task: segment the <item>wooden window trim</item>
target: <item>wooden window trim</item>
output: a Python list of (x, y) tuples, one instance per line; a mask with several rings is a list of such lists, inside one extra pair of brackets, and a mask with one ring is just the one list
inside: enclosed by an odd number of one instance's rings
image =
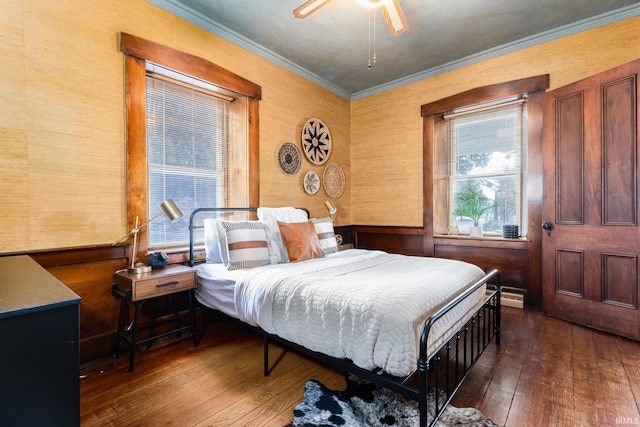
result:
[[(542, 149), (542, 95), (549, 86), (549, 74), (537, 76), (501, 83), (476, 88), (435, 101), (421, 106), (421, 115), (423, 119), (423, 222), (424, 226), (423, 243), (423, 252), (425, 256), (433, 256), (434, 252), (434, 148), (436, 132), (436, 120), (440, 119), (444, 113), (461, 107), (488, 102), (526, 93), (529, 94), (528, 101), (528, 137), (529, 143), (528, 152), (528, 180), (527, 184), (531, 190), (528, 195), (528, 211), (530, 228), (533, 229), (541, 214), (541, 201), (538, 189), (541, 187), (542, 171), (540, 154)], [(531, 241), (533, 245), (538, 244), (538, 233), (532, 233)], [(530, 263), (539, 262), (539, 254), (531, 254)]]
[(488, 102), (522, 94), (543, 91), (549, 87), (549, 75), (538, 76), (476, 88), (441, 99), (421, 106), (421, 116), (426, 117), (430, 115), (438, 115), (462, 107)]
[[(126, 139), (127, 143), (127, 230), (133, 229), (137, 216), (141, 222), (145, 222), (149, 211), (147, 191), (148, 187), (146, 147), (146, 60), (209, 82), (247, 97), (248, 103), (248, 142), (249, 192), (249, 207), (258, 207), (259, 199), (259, 101), (261, 97), (261, 87), (205, 59), (125, 33), (120, 33), (120, 52), (124, 53), (125, 69)], [(145, 254), (148, 248), (147, 239), (143, 236), (139, 243), (138, 259)]]

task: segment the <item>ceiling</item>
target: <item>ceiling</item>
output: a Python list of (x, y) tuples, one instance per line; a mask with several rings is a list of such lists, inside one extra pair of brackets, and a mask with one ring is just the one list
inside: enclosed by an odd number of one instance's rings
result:
[[(146, 0), (205, 29), (288, 69), (348, 99), (356, 99), (486, 59), (640, 14), (640, 1), (629, 0), (399, 0), (410, 28), (401, 35), (391, 37), (380, 10), (374, 10), (371, 40), (369, 36), (369, 12), (355, 0), (333, 0), (302, 21), (294, 17), (292, 11), (306, 0)], [(377, 62), (369, 70), (368, 66), (370, 39), (372, 56), (374, 37)]]

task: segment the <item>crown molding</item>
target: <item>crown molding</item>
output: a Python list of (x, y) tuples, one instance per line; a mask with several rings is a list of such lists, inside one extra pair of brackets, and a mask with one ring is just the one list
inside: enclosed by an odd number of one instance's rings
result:
[(354, 93), (350, 93), (282, 56), (249, 39), (194, 10), (183, 5), (176, 0), (146, 0), (149, 2), (240, 47), (249, 51), (323, 88), (348, 100), (353, 101), (374, 95), (467, 66), (551, 41), (626, 19), (640, 15), (640, 4), (635, 4), (524, 38), (513, 42), (490, 49), (435, 67)]
[(165, 10), (230, 42), (302, 77), (348, 100), (350, 99), (351, 94), (343, 89), (267, 48), (224, 26), (200, 13), (183, 5), (175, 0), (146, 0), (150, 3)]
[(640, 4), (637, 4), (618, 9), (613, 11), (540, 33), (506, 44), (471, 55), (448, 63), (379, 85), (352, 94), (350, 100), (357, 100), (390, 90), (467, 66), (551, 41), (609, 24), (640, 15)]

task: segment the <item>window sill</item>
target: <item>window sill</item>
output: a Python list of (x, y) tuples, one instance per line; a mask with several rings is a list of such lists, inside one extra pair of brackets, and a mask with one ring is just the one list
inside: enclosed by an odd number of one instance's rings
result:
[(467, 235), (452, 235), (434, 234), (434, 244), (439, 245), (460, 246), (483, 247), (508, 248), (517, 249), (527, 249), (530, 243), (530, 239), (523, 237), (515, 239), (505, 238), (501, 236), (495, 236), (471, 237)]

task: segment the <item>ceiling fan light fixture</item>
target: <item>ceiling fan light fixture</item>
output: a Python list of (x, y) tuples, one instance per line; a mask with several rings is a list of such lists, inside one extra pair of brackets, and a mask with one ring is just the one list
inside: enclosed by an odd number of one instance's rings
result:
[(329, 2), (331, 0), (310, 0), (294, 10), (293, 13), (295, 17), (301, 19), (305, 18), (312, 13)]
[(397, 0), (389, 0), (387, 5), (386, 3), (382, 9), (383, 15), (391, 33), (395, 36), (404, 33), (409, 27), (403, 12)]
[(367, 8), (378, 8), (383, 6), (390, 2), (388, 1), (390, 0), (358, 0), (359, 3), (363, 6)]
[[(361, 5), (369, 9), (371, 14), (373, 9), (380, 8), (391, 34), (395, 36), (401, 34), (406, 31), (409, 27), (401, 7), (398, 0), (358, 0)], [(331, 0), (308, 0), (293, 11), (294, 16), (299, 19), (303, 19), (310, 15), (323, 6), (329, 3)]]

